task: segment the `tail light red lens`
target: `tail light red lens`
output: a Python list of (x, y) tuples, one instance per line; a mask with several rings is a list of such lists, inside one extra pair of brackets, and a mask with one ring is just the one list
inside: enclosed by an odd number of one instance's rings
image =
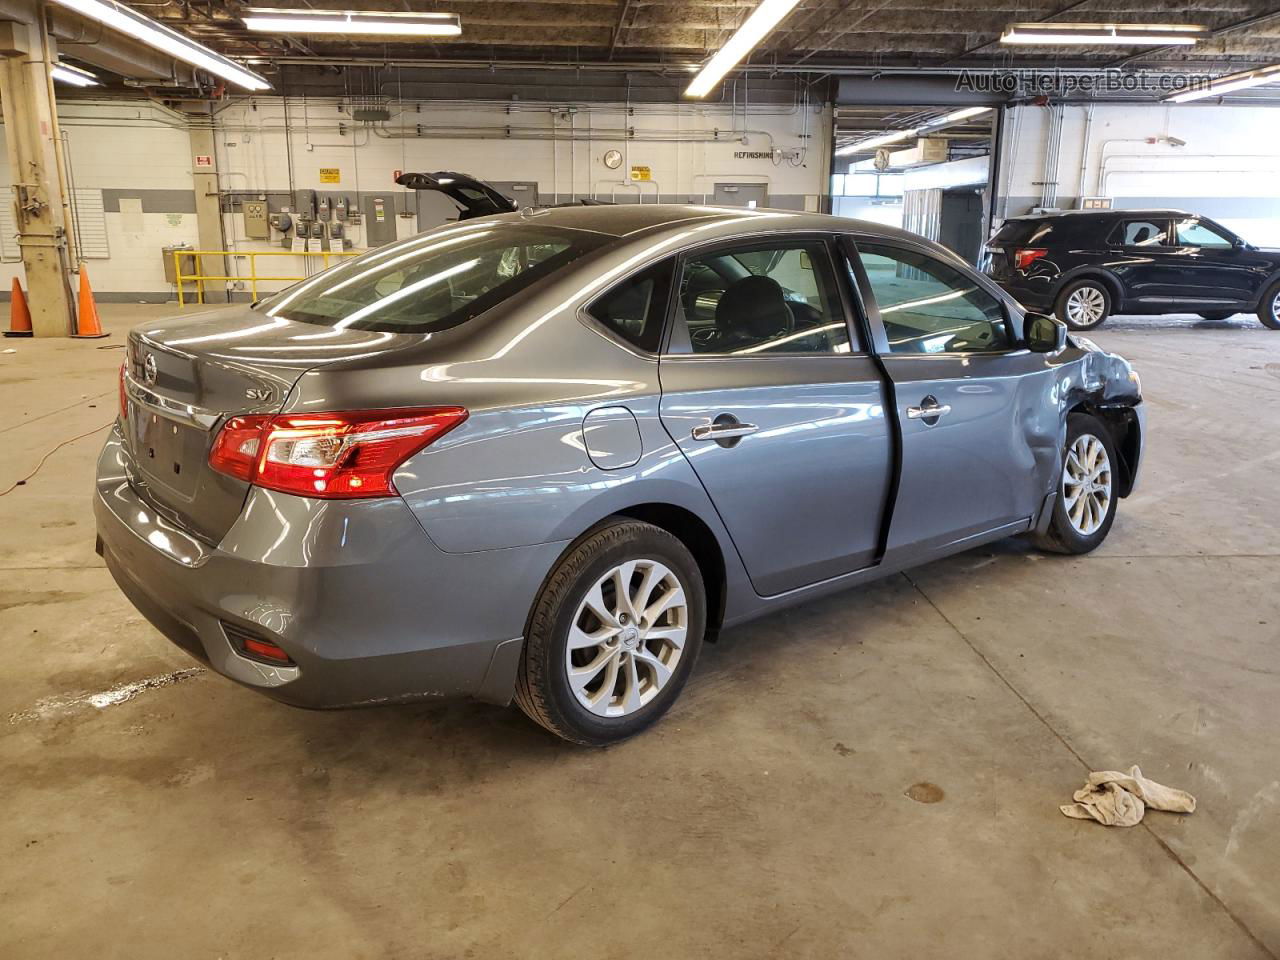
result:
[(1026, 270), (1032, 263), (1048, 254), (1048, 250), (1044, 248), (1023, 248), (1015, 251), (1014, 256), (1014, 265), (1017, 270)]
[(209, 464), (215, 470), (268, 489), (314, 498), (365, 498), (397, 495), (391, 478), (407, 459), (467, 419), (467, 411), (459, 406), (420, 409), (238, 416), (227, 421), (219, 432), (209, 456)]

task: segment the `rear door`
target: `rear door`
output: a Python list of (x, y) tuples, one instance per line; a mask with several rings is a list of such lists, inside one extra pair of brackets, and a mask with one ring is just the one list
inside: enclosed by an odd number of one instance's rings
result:
[[(857, 281), (881, 358), (891, 379), (902, 437), (902, 460), (884, 562), (912, 562), (955, 549), (957, 544), (991, 531), (1024, 529), (1039, 508), (1044, 486), (1037, 481), (1048, 453), (1036, 438), (1047, 433), (1035, 417), (1045, 406), (1046, 370), (1043, 358), (1024, 350), (1003, 301), (972, 271), (912, 242), (855, 235)], [(1047, 430), (1055, 445), (1056, 430)]]
[(778, 236), (704, 247), (681, 257), (674, 320), (659, 368), (662, 388), (661, 415), (665, 428), (693, 467), (730, 534), (758, 594), (773, 595), (874, 564), (892, 467), (892, 439), (885, 413), (885, 388), (878, 367), (850, 326), (846, 289), (837, 281), (829, 238), (822, 236)]
[(1110, 235), (1109, 244), (1112, 259), (1106, 264), (1124, 285), (1127, 300), (1153, 306), (1169, 304), (1177, 294), (1180, 282), (1180, 257), (1176, 246), (1171, 238), (1171, 226), (1168, 218), (1136, 215), (1118, 222)]

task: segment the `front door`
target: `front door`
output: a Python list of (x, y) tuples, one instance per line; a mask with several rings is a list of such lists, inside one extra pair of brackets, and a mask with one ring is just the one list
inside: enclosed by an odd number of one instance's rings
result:
[(724, 523), (758, 594), (773, 595), (874, 564), (892, 469), (892, 439), (885, 413), (886, 392), (880, 372), (852, 331), (842, 287), (837, 284), (828, 240), (817, 237), (719, 244), (684, 256), (670, 343), (659, 364), (662, 424), (692, 466)]
[(1179, 268), (1178, 286), (1174, 293), (1181, 309), (1194, 312), (1199, 308), (1207, 309), (1236, 307), (1241, 308), (1252, 302), (1274, 269), (1272, 261), (1236, 242), (1234, 237), (1216, 225), (1196, 217), (1186, 217), (1174, 221), (1174, 238), (1177, 245)]
[(1057, 424), (1036, 419), (1045, 407), (1043, 392), (1050, 384), (1043, 357), (1020, 348), (1003, 302), (972, 274), (911, 243), (855, 237), (861, 268), (858, 281), (884, 364), (893, 383), (902, 438), (901, 474), (886, 548), (885, 563), (910, 562), (955, 549), (956, 544), (992, 531), (1024, 527), (1036, 515), (1046, 487), (1040, 481), (1057, 460)]

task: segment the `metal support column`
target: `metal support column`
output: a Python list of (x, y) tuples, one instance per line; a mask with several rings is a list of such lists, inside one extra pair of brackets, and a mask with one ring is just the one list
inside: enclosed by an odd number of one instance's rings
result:
[[(219, 191), (215, 137), (211, 112), (193, 112), (188, 114), (188, 131), (191, 151), (199, 250), (212, 251), (226, 249)], [(214, 263), (196, 263), (194, 272), (198, 274), (228, 275), (226, 258), (218, 258)], [(218, 300), (229, 301), (229, 295), (224, 293)], [(196, 257), (201, 261), (207, 257)], [(225, 282), (221, 287), (225, 292)]]
[(48, 75), (52, 50), (36, 15), (31, 23), (0, 22), (0, 101), (3, 107), (5, 137), (12, 180), (12, 200), (24, 266), (34, 335), (42, 337), (67, 336), (75, 330), (74, 300), (70, 278), (73, 265), (69, 260), (65, 186), (60, 182), (56, 110)]

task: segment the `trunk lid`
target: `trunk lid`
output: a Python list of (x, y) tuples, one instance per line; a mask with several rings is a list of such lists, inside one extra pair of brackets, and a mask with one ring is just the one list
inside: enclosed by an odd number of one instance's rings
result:
[(139, 493), (170, 520), (210, 543), (217, 543), (239, 516), (249, 484), (210, 469), (207, 457), (218, 430), (226, 419), (237, 414), (279, 412), (298, 378), (313, 367), (422, 342), (421, 337), (324, 327), (269, 317), (248, 307), (237, 307), (137, 327), (128, 334), (126, 362), (129, 411), (124, 423), (125, 443), (134, 463), (129, 478)]

